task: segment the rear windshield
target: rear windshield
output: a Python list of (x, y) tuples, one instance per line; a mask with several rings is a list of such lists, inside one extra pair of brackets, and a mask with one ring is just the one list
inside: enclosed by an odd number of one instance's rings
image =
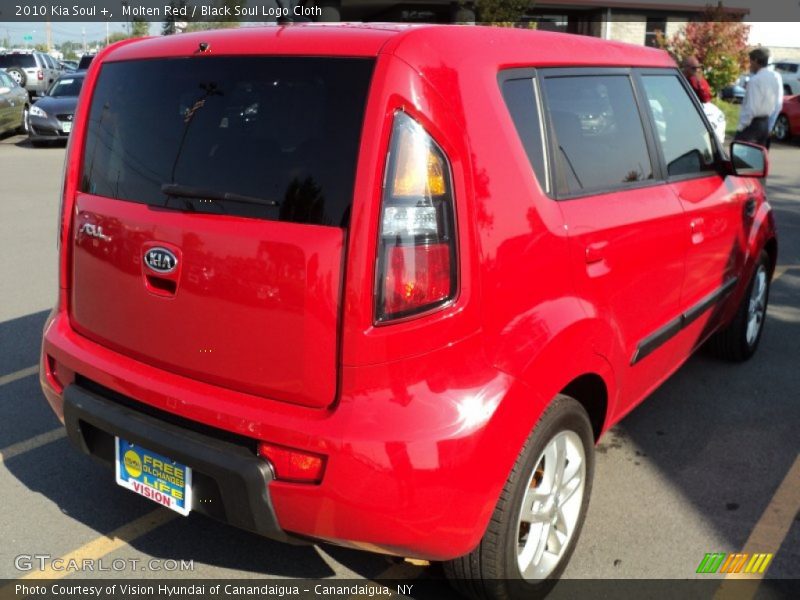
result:
[(78, 69), (83, 70), (88, 69), (95, 55), (85, 55), (80, 58), (78, 65)]
[(54, 97), (77, 97), (80, 93), (84, 81), (84, 77), (62, 77), (56, 81), (48, 92), (48, 95)]
[(7, 55), (0, 55), (0, 68), (18, 67), (27, 68), (35, 68), (37, 65), (34, 56), (31, 54), (9, 54)]
[(83, 165), (82, 192), (172, 209), (333, 226), (347, 226), (365, 103), (373, 65), (373, 60), (345, 58), (275, 57), (205, 57), (105, 63), (92, 99)]

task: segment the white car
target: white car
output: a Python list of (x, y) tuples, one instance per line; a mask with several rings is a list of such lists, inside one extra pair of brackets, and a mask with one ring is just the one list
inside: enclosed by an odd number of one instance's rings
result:
[(713, 128), (715, 134), (718, 139), (720, 144), (724, 145), (726, 126), (726, 118), (723, 112), (717, 106), (710, 102), (707, 102), (702, 105), (705, 114)]
[[(703, 110), (720, 144), (724, 145), (726, 125), (726, 118), (722, 110), (709, 101), (708, 103), (702, 103)], [(666, 139), (666, 118), (660, 101), (655, 99), (650, 99), (649, 103), (652, 111), (656, 126), (656, 130), (663, 144)]]
[(785, 95), (793, 95), (800, 94), (800, 61), (780, 61), (774, 63), (775, 71), (779, 73), (783, 80)]

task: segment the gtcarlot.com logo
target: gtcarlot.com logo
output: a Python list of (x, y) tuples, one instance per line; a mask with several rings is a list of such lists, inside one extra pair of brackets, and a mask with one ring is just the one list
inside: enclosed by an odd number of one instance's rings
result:
[(696, 572), (702, 574), (712, 574), (716, 573), (729, 574), (764, 574), (773, 557), (773, 554), (763, 553), (706, 553), (699, 565)]
[(37, 570), (44, 571), (77, 573), (92, 572), (113, 572), (136, 571), (171, 572), (176, 571), (194, 571), (193, 560), (155, 559), (142, 560), (135, 558), (93, 559), (55, 558), (47, 554), (22, 554), (16, 556), (14, 562), (16, 568), (20, 571), (28, 571)]

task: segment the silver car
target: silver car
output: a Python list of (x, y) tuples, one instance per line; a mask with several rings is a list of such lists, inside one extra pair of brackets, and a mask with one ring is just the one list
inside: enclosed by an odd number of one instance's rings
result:
[(22, 132), (26, 131), (28, 121), (29, 105), (30, 107), (28, 93), (21, 87), (4, 71), (0, 71), (0, 135), (10, 131), (18, 131)]
[(12, 51), (11, 53), (0, 55), (0, 68), (15, 80), (19, 85), (27, 90), (31, 96), (42, 96), (61, 73), (56, 64), (49, 56), (39, 52)]
[(800, 94), (800, 61), (779, 61), (774, 64), (775, 71), (781, 75), (783, 82), (785, 95), (793, 95)]

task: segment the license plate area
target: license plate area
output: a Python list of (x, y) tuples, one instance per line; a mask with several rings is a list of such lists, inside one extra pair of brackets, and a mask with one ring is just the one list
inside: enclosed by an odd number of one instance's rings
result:
[(116, 482), (123, 487), (185, 516), (189, 514), (192, 504), (192, 472), (190, 468), (158, 453), (115, 436), (115, 464)]
[(64, 133), (70, 133), (71, 131), (72, 124), (71, 122), (62, 121), (60, 124)]

